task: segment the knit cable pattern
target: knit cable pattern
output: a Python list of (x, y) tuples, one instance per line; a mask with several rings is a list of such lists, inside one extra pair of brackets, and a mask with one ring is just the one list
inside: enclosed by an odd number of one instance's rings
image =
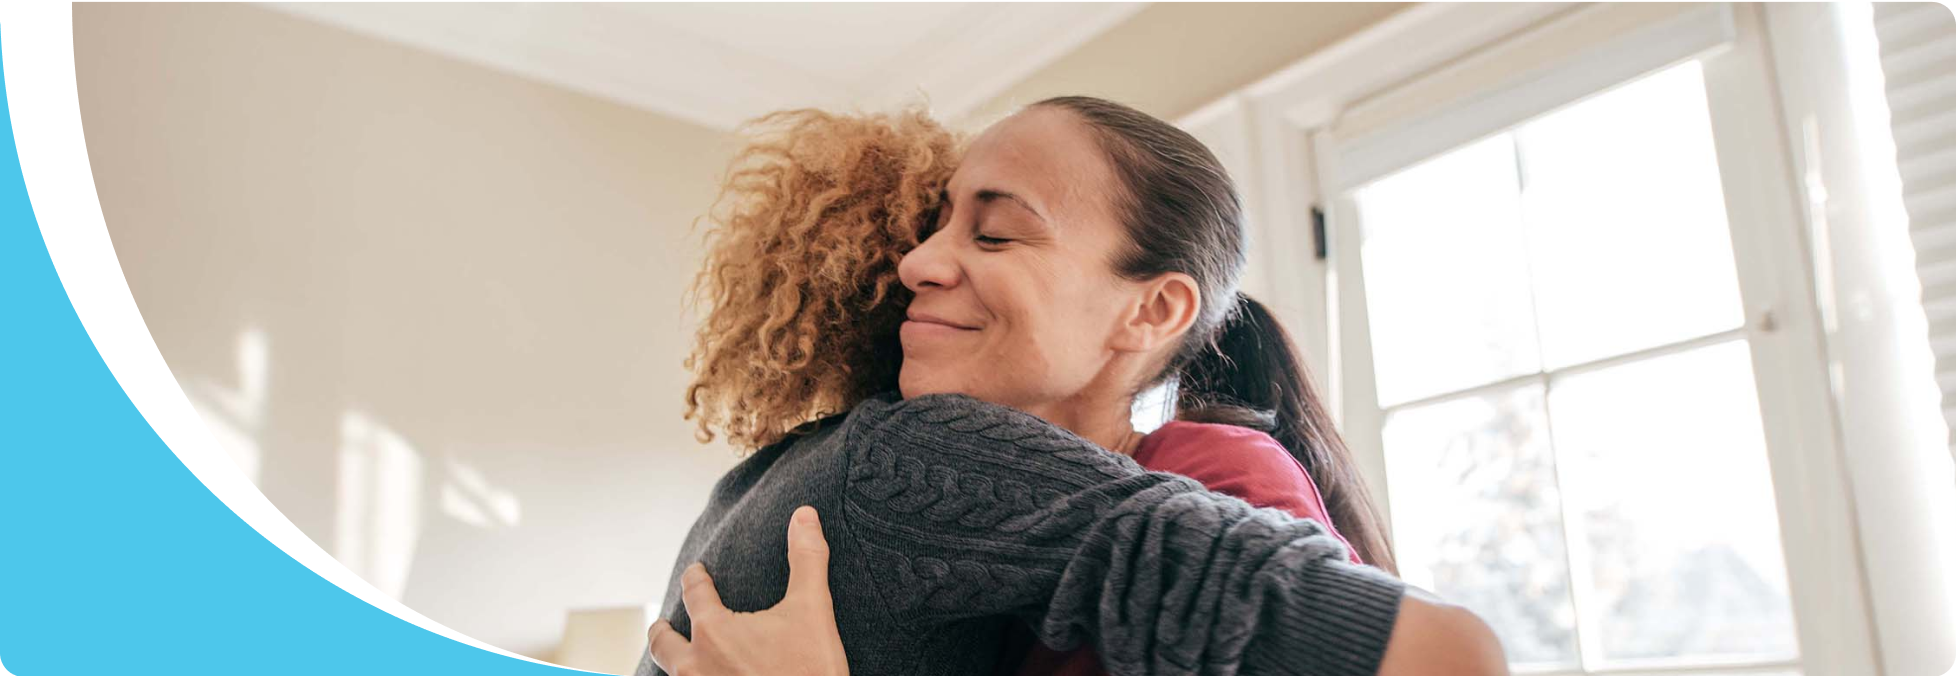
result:
[(851, 413), (843, 439), (849, 464), (844, 506), (892, 616), (924, 629), (957, 619), (1006, 614), (1030, 616), (1043, 643), (1064, 650), (1092, 637), (1108, 670), (1117, 674), (1374, 674), (1393, 623), (1403, 585), (1378, 570), (1348, 563), (1344, 545), (1317, 524), (1207, 491), (1186, 477), (1155, 473), (1028, 414), (957, 395), (933, 395), (898, 401), (886, 397), (868, 401)]

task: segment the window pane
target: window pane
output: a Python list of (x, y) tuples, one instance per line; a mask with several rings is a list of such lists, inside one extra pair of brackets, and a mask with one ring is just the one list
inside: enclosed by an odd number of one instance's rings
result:
[(1476, 611), (1494, 627), (1514, 664), (1575, 665), (1574, 618), (1554, 470), (1546, 432), (1542, 388), (1532, 385), (1520, 389), (1393, 412), (1387, 419), (1384, 435), (1394, 530), (1401, 571), (1406, 579)]
[(1542, 358), (1551, 369), (1736, 328), (1743, 318), (1701, 68), (1695, 60), (1525, 124), (1516, 133), (1523, 169), (1522, 206), (1539, 317)]
[(1363, 226), (1362, 265), (1379, 400), (1385, 406), (1539, 370), (1539, 362), (1521, 226), (1518, 178), (1511, 137), (1503, 135), (1461, 149), (1376, 182), (1356, 193)]
[(1797, 653), (1777, 518), (1747, 343), (1736, 341), (1571, 377), (1554, 385), (1549, 397), (1555, 445), (1572, 514), (1580, 515), (1577, 554), (1587, 558), (1602, 655), (1605, 660), (1712, 657), (1787, 658)]

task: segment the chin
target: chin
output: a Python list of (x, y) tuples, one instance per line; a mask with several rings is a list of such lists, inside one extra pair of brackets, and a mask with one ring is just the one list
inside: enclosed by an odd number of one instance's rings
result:
[(959, 374), (941, 368), (933, 369), (917, 360), (906, 359), (899, 373), (899, 390), (904, 399), (934, 394), (964, 394), (976, 397), (979, 393), (974, 391), (968, 379), (959, 377)]
[(907, 362), (899, 376), (899, 390), (902, 396), (907, 399), (932, 394), (946, 393), (954, 390), (944, 388), (939, 382), (941, 378), (933, 378), (929, 373), (919, 373), (919, 369), (913, 369)]

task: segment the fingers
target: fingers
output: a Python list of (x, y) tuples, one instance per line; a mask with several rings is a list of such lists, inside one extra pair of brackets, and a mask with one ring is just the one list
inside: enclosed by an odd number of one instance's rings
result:
[(682, 586), (682, 601), (688, 614), (695, 618), (707, 618), (726, 612), (712, 579), (702, 564), (694, 562), (682, 574), (680, 582)]
[(670, 673), (691, 651), (690, 641), (675, 630), (663, 618), (652, 625), (648, 631), (649, 652), (653, 660), (661, 669)]
[(831, 602), (828, 579), (829, 548), (823, 534), (819, 516), (813, 507), (804, 506), (797, 509), (790, 521), (787, 546), (789, 567), (788, 598), (828, 606)]

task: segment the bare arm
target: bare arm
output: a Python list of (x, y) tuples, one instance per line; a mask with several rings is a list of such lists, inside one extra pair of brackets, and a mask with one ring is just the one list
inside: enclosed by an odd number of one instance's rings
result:
[(1401, 601), (1399, 614), (1379, 670), (1380, 676), (1508, 676), (1508, 671), (1502, 647), (1490, 628), (1477, 616), (1463, 607), (1448, 604), (1423, 591), (1411, 587)]

